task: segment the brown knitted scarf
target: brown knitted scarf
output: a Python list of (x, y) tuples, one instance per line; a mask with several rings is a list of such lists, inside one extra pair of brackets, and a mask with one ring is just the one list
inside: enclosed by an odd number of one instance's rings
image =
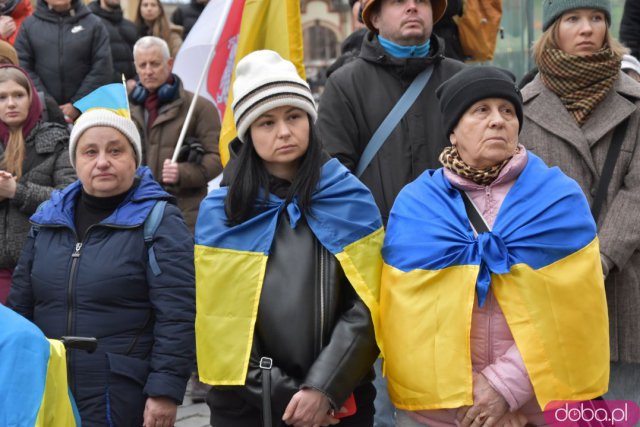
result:
[(499, 175), (501, 171), (511, 158), (511, 157), (496, 165), (483, 169), (473, 168), (465, 163), (460, 156), (455, 145), (444, 149), (440, 155), (439, 160), (442, 165), (457, 175), (470, 180), (479, 185), (486, 186), (492, 183)]
[(588, 56), (582, 56), (570, 55), (559, 49), (546, 49), (543, 53), (539, 68), (544, 84), (561, 99), (564, 106), (574, 117), (580, 127), (584, 124), (593, 110), (606, 96), (618, 77), (621, 63), (621, 57), (614, 55), (610, 47), (606, 46), (600, 50)]

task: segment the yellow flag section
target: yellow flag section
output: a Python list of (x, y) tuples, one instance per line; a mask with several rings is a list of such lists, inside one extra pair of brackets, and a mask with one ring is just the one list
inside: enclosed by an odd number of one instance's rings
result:
[(50, 348), (50, 355), (47, 370), (45, 388), (35, 427), (63, 427), (80, 426), (80, 420), (68, 388), (67, 378), (66, 355), (66, 351), (64, 346), (60, 341), (54, 340), (49, 340)]
[[(601, 271), (597, 238), (581, 251), (537, 271), (524, 264), (513, 266), (509, 274), (492, 276), (492, 289), (505, 316), (530, 376), (538, 402), (543, 409), (549, 401), (570, 397), (575, 400), (587, 400), (607, 392), (609, 354), (607, 309), (605, 304), (603, 282), (593, 280)], [(397, 408), (409, 410), (452, 408), (473, 404), (470, 335), (477, 266), (457, 266), (434, 271), (414, 270), (406, 273), (385, 264), (383, 268), (381, 306), (383, 353), (390, 396)], [(602, 351), (591, 351), (598, 346)]]
[(406, 273), (384, 263), (383, 267), (380, 306), (382, 349), (384, 361), (384, 372), (387, 377), (389, 394), (396, 407), (409, 410), (445, 408), (453, 408), (473, 404), (472, 391), (470, 340), (471, 315), (474, 301), (475, 281), (478, 271), (478, 266), (457, 266), (434, 271), (414, 270)]
[[(305, 75), (303, 63), (303, 43), (300, 16), (300, 0), (246, 0), (243, 12), (231, 86), (235, 78), (235, 65), (246, 55), (256, 50), (269, 49), (278, 52), (283, 58), (291, 61), (296, 67), (300, 76), (304, 79)], [(221, 130), (219, 147), (222, 162), (225, 166), (229, 159), (228, 144), (237, 136), (231, 107), (233, 99), (232, 87), (230, 88)]]
[(243, 385), (246, 379), (253, 338), (255, 323), (267, 261), (267, 257), (264, 253), (215, 248), (199, 245), (195, 246), (196, 284), (196, 334), (198, 338), (196, 347), (200, 380), (206, 383), (218, 385)]
[(382, 266), (382, 259), (380, 253), (384, 239), (384, 229), (381, 227), (371, 234), (345, 247), (343, 251), (335, 255), (340, 263), (349, 281), (357, 293), (369, 309), (374, 323), (375, 331), (379, 330), (376, 324), (379, 321), (380, 281)]
[(543, 409), (549, 401), (569, 396), (574, 400), (584, 400), (603, 395), (607, 391), (609, 376), (609, 340), (608, 317), (603, 280), (593, 280), (602, 277), (598, 238), (578, 252), (539, 270), (534, 270), (525, 264), (512, 266), (511, 274), (495, 276), (492, 286), (525, 363), (539, 403)]

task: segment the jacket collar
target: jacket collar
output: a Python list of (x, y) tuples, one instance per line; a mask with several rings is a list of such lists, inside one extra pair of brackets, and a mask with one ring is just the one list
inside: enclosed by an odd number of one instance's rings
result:
[[(154, 179), (148, 167), (143, 166), (137, 169), (136, 175), (141, 178), (139, 185), (132, 190), (122, 203), (110, 216), (103, 220), (101, 224), (110, 226), (128, 228), (139, 226), (144, 222), (150, 211), (158, 200), (169, 200), (173, 202), (174, 198), (162, 189)], [(78, 180), (62, 190), (53, 192), (50, 200), (43, 204), (30, 219), (32, 223), (45, 226), (66, 226), (74, 230), (75, 206), (83, 184)]]
[(601, 173), (597, 170), (591, 154), (591, 148), (597, 143), (602, 140), (604, 136), (637, 110), (635, 103), (640, 97), (640, 86), (629, 77), (620, 71), (620, 75), (610, 92), (594, 110), (582, 128), (578, 126), (575, 120), (563, 105), (558, 96), (545, 86), (539, 74), (522, 91), (526, 119), (533, 121), (551, 133), (561, 138), (574, 147), (583, 158), (591, 171), (596, 177)]
[(360, 57), (366, 61), (388, 68), (404, 79), (412, 79), (429, 65), (439, 63), (444, 57), (444, 44), (442, 40), (433, 33), (430, 39), (431, 43), (431, 50), (428, 56), (423, 58), (395, 58), (387, 53), (380, 43), (376, 34), (370, 31), (365, 36), (360, 53)]

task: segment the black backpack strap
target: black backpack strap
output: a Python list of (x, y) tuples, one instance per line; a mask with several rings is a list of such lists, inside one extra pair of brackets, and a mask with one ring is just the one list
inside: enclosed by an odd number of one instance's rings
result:
[(595, 222), (597, 223), (604, 202), (606, 198), (608, 187), (612, 177), (616, 162), (619, 156), (626, 132), (628, 126), (629, 118), (627, 118), (615, 128), (611, 143), (608, 151), (597, 188), (597, 191), (591, 207), (591, 212)]
[(148, 250), (148, 259), (149, 265), (154, 275), (158, 277), (162, 272), (158, 264), (153, 247), (153, 241), (154, 235), (159, 226), (164, 214), (167, 201), (163, 200), (159, 200), (154, 206), (144, 223), (143, 230), (144, 240)]
[(467, 215), (477, 234), (480, 234), (490, 232), (490, 230), (484, 219), (480, 213), (475, 205), (465, 191), (459, 190), (462, 197)]

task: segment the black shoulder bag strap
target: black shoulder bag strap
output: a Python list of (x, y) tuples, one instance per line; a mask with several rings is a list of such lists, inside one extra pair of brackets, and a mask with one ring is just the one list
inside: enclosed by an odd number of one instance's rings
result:
[(460, 190), (459, 191), (462, 197), (467, 215), (477, 234), (481, 234), (483, 233), (490, 232), (490, 230), (484, 219), (468, 195), (464, 191)]
[(615, 129), (612, 139), (605, 161), (598, 185), (596, 194), (591, 207), (591, 211), (595, 222), (597, 223), (604, 202), (606, 198), (608, 187), (612, 177), (616, 162), (619, 156), (626, 132), (628, 126), (629, 118), (627, 118), (618, 125)]
[(267, 357), (262, 357), (259, 362), (259, 366), (262, 372), (262, 399), (263, 421), (263, 427), (273, 427), (272, 420), (271, 395), (271, 371), (273, 364), (272, 358)]

